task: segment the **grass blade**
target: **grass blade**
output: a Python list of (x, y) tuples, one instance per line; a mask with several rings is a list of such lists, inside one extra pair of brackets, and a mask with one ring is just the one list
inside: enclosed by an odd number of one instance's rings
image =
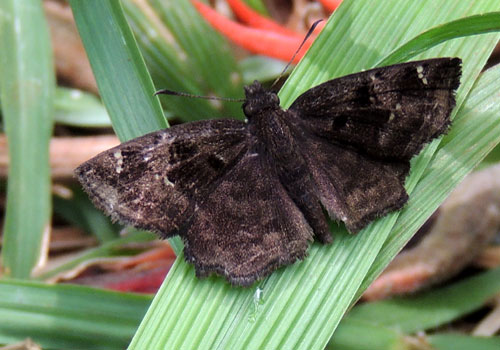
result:
[(67, 262), (41, 274), (36, 276), (36, 280), (50, 280), (61, 274), (63, 274), (82, 264), (88, 263), (93, 260), (105, 257), (123, 256), (128, 253), (120, 249), (128, 244), (133, 243), (149, 242), (157, 238), (151, 233), (143, 231), (136, 231), (127, 234), (126, 236), (117, 238), (114, 240), (106, 242), (95, 248), (86, 250), (76, 257)]
[(473, 337), (460, 334), (437, 334), (429, 336), (429, 343), (437, 350), (468, 350), (472, 349), (491, 350), (495, 350), (500, 348), (500, 337)]
[(417, 296), (405, 298), (398, 298), (365, 304), (355, 307), (344, 320), (356, 320), (391, 328), (406, 333), (413, 333), (440, 326), (476, 310), (500, 292), (500, 268), (492, 270), (445, 287), (427, 292)]
[(3, 117), (9, 144), (10, 165), (8, 175), (7, 201), (3, 240), (2, 262), (5, 275), (20, 278), (29, 278), (33, 270), (44, 256), (42, 243), (49, 240), (51, 214), (50, 173), (48, 157), (49, 141), (52, 133), (53, 103), (55, 84), (51, 47), (48, 30), (41, 4), (39, 0), (6, 0), (0, 2), (0, 88)]
[[(173, 1), (151, 0), (151, 4), (165, 24), (169, 27), (177, 42), (188, 56), (190, 70), (196, 72), (197, 84), (205, 91), (216, 96), (227, 97), (242, 97), (242, 79), (229, 45), (222, 37), (211, 28), (194, 8), (189, 0), (177, 0)], [(241, 106), (237, 103), (227, 103), (221, 103), (220, 112), (223, 116), (242, 117)], [(204, 118), (214, 117), (205, 113)]]
[[(192, 70), (187, 53), (180, 47), (170, 29), (159, 18), (148, 2), (140, 1), (124, 1), (123, 6), (131, 27), (135, 34), (140, 48), (157, 89), (166, 88), (176, 91), (189, 92), (201, 95), (208, 94), (202, 90), (192, 74)], [(218, 115), (219, 111), (208, 101), (201, 99), (190, 99), (160, 96), (168, 110), (185, 121), (200, 119), (208, 115)]]
[(151, 296), (146, 296), (106, 291), (87, 287), (68, 285), (49, 285), (33, 282), (25, 282), (13, 280), (1, 280), (0, 285), (0, 343), (9, 343), (30, 338), (45, 348), (60, 349), (123, 349), (127, 344), (151, 300)]
[(460, 37), (496, 32), (500, 31), (500, 12), (493, 12), (474, 16), (468, 17), (453, 21), (437, 27), (430, 30), (409, 41), (383, 59), (377, 66), (383, 66), (406, 61), (430, 48), (446, 41)]
[(90, 93), (81, 90), (60, 87), (56, 88), (54, 105), (55, 109), (55, 121), (60, 124), (81, 127), (110, 127), (111, 123), (104, 106), (96, 96)]
[(120, 1), (108, 0), (71, 0), (70, 3), (78, 29), (91, 64), (99, 89), (100, 94), (111, 118), (114, 130), (121, 141), (125, 141), (168, 126), (164, 117), (158, 100), (154, 95), (155, 89), (121, 7)]

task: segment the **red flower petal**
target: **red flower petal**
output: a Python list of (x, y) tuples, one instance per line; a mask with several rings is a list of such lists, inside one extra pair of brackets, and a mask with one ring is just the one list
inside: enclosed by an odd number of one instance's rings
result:
[[(290, 60), (300, 45), (303, 39), (299, 36), (291, 36), (282, 34), (267, 30), (250, 28), (230, 20), (221, 15), (210, 7), (196, 0), (192, 0), (193, 4), (207, 21), (216, 29), (228, 38), (237, 44), (256, 54), (260, 54), (280, 59), (286, 61)], [(315, 38), (309, 38), (295, 58), (293, 62), (298, 63)]]
[(239, 0), (227, 0), (228, 3), (233, 11), (240, 20), (252, 27), (260, 29), (264, 29), (276, 32), (282, 34), (290, 36), (295, 36), (302, 37), (301, 35), (278, 24), (272, 20), (262, 16), (247, 5), (243, 1)]
[(319, 0), (325, 9), (326, 9), (332, 12), (339, 6), (342, 1), (343, 0)]

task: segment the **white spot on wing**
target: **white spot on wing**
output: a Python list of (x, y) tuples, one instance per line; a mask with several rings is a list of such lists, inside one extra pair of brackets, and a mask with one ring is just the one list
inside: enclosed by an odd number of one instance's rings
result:
[(424, 76), (423, 72), (424, 70), (422, 66), (417, 66), (416, 70), (418, 75), (418, 78), (421, 79), (423, 84), (426, 85), (428, 84), (428, 82), (426, 78)]
[(116, 167), (115, 169), (117, 173), (121, 173), (121, 172), (123, 169), (122, 164), (123, 166), (123, 157), (121, 151), (122, 150), (118, 150), (113, 153), (113, 157), (117, 160)]

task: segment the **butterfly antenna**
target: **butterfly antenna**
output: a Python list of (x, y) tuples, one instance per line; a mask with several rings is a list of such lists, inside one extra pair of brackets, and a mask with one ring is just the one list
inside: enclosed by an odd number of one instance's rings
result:
[(209, 100), (227, 101), (230, 102), (244, 102), (245, 100), (241, 98), (228, 98), (212, 96), (207, 96), (197, 95), (181, 92), (174, 91), (166, 89), (161, 89), (163, 90), (156, 91), (154, 94), (155, 96), (161, 94), (175, 96), (179, 96), (193, 98), (199, 98)]
[(292, 63), (297, 55), (300, 51), (308, 39), (312, 34), (319, 23), (323, 21), (323, 19), (320, 19), (313, 23), (303, 40), (294, 54), (281, 73), (276, 79), (271, 86), (271, 90), (283, 76), (285, 74), (289, 67)]

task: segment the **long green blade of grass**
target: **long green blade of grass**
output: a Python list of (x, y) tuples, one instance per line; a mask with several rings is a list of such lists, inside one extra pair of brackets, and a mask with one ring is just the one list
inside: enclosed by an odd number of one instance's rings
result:
[(435, 333), (429, 336), (419, 335), (412, 336), (393, 329), (356, 319), (357, 320), (342, 321), (339, 326), (333, 337), (324, 350), (414, 350), (418, 349), (447, 350), (457, 350), (461, 349), (468, 350), (497, 350), (500, 346), (500, 337), (496, 336), (488, 337), (476, 337), (461, 333)]
[[(172, 32), (159, 18), (148, 2), (126, 1), (122, 3), (130, 25), (136, 36), (139, 46), (155, 85), (158, 89), (165, 88), (176, 91), (188, 92), (200, 95), (206, 94), (199, 87), (192, 73), (188, 55), (177, 42)], [(209, 101), (201, 99), (187, 99), (159, 95), (166, 102), (165, 107), (184, 121), (191, 121), (210, 114), (217, 115), (217, 111), (212, 106)]]
[(124, 349), (138, 324), (151, 300), (151, 296), (146, 296), (106, 291), (87, 287), (68, 285), (50, 285), (32, 282), (1, 280), (0, 285), (0, 343), (5, 344), (19, 341), (29, 337), (45, 348), (58, 349)]
[(69, 0), (77, 26), (91, 64), (99, 89), (100, 94), (105, 104), (111, 119), (115, 131), (120, 140), (125, 141), (168, 126), (164, 117), (158, 100), (154, 95), (155, 90), (141, 55), (137, 47), (135, 39), (128, 25), (119, 1), (111, 0)]
[(82, 127), (111, 127), (111, 122), (105, 108), (96, 96), (90, 93), (80, 90), (61, 87), (56, 88), (54, 105), (55, 109), (55, 114), (54, 116), (56, 123), (67, 125)]
[(125, 247), (129, 244), (137, 244), (143, 242), (148, 242), (153, 240), (157, 237), (150, 232), (139, 231), (129, 233), (123, 237), (117, 238), (114, 240), (106, 242), (95, 248), (86, 250), (79, 255), (68, 261), (35, 277), (39, 280), (49, 280), (60, 274), (70, 271), (78, 266), (78, 265), (86, 263), (95, 259), (106, 257), (123, 256), (125, 253), (120, 248)]
[(344, 321), (356, 320), (383, 326), (406, 333), (413, 333), (440, 326), (459, 317), (476, 310), (500, 292), (500, 267), (449, 286), (427, 292), (417, 296), (405, 298), (396, 298), (379, 302), (367, 303), (354, 308)]
[(500, 348), (500, 337), (476, 337), (468, 336), (460, 334), (451, 334), (437, 334), (429, 336), (429, 343), (437, 350), (469, 350), (473, 349), (488, 350), (496, 350)]
[(393, 52), (380, 62), (377, 66), (384, 66), (407, 60), (429, 49), (429, 45), (435, 46), (448, 40), (454, 39), (460, 37), (500, 31), (500, 12), (493, 12), (464, 18), (450, 22), (432, 29), (420, 35), (416, 38), (408, 42)]
[[(214, 278), (198, 281), (194, 277), (193, 269), (178, 259), (153, 303), (131, 344), (129, 349), (194, 349), (323, 349), (345, 311), (353, 301), (360, 285), (397, 219), (397, 213), (375, 222), (356, 236), (348, 236), (343, 229), (335, 228), (335, 243), (329, 246), (312, 245), (307, 260), (274, 273), (266, 280), (249, 289), (233, 288), (220, 279)], [(371, 67), (399, 46), (431, 27), (463, 17), (500, 9), (500, 5), (495, 1), (468, 3), (453, 1), (437, 4), (432, 1), (345, 1), (332, 17), (313, 47), (290, 77), (280, 94), (282, 105), (286, 107), (303, 91), (325, 80)], [(459, 105), (463, 102), (499, 36), (488, 34), (479, 37), (460, 39), (445, 43), (425, 53), (425, 57), (458, 56), (464, 60), (462, 85), (457, 97)], [(417, 207), (410, 204), (406, 207), (409, 225), (405, 225), (410, 236), (420, 226), (443, 197), (428, 193), (430, 204)], [(445, 165), (458, 167), (460, 176), (446, 177), (445, 193), (455, 186), (468, 170), (449, 159)], [(487, 151), (490, 145), (474, 139), (459, 140), (464, 147), (472, 147)], [(431, 177), (443, 176), (431, 162)], [(417, 183), (418, 176), (411, 175), (408, 181)], [(476, 163), (482, 155), (478, 153), (472, 157)], [(414, 169), (413, 174), (421, 174), (425, 169)], [(428, 187), (436, 192), (438, 187)], [(458, 157), (452, 148), (452, 156)], [(428, 163), (416, 161), (417, 165)], [(427, 152), (424, 157), (433, 156)]]
[(33, 270), (43, 257), (43, 242), (49, 240), (51, 211), (50, 174), (48, 158), (49, 141), (52, 133), (53, 101), (55, 82), (51, 48), (47, 25), (45, 20), (40, 1), (36, 0), (5, 0), (0, 2), (0, 96), (5, 127), (9, 145), (10, 166), (8, 176), (7, 202), (3, 236), (2, 262), (5, 275), (20, 278), (29, 278)]

